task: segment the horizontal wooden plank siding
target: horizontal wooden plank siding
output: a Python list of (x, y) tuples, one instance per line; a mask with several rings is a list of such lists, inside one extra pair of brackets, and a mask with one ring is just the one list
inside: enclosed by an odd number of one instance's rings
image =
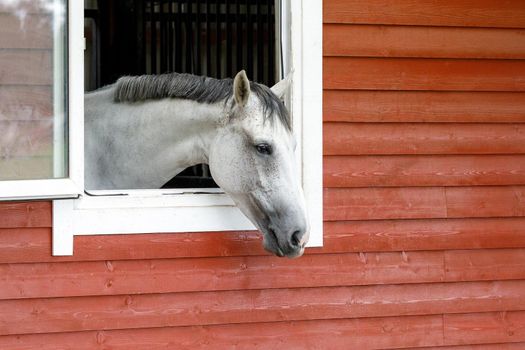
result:
[[(17, 228), (15, 229), (0, 229), (0, 263), (24, 263), (80, 261), (158, 259), (247, 256), (259, 256), (268, 255), (262, 248), (260, 242), (261, 238), (259, 232), (249, 231), (164, 234), (75, 236), (75, 254), (70, 257), (51, 257), (51, 228)], [(525, 248), (525, 218), (510, 218), (429, 219), (413, 220), (381, 220), (324, 222), (324, 247), (308, 249), (306, 254), (319, 254), (352, 252), (403, 251), (492, 248)]]
[(484, 343), (488, 341), (505, 342), (523, 342), (525, 339), (525, 311), (515, 311), (511, 312), (485, 313), (458, 315), (445, 315), (443, 320), (444, 324), (444, 332), (446, 343), (453, 344), (475, 344)]
[(323, 61), (324, 89), (373, 90), (413, 90), (436, 91), (498, 91), (521, 92), (525, 91), (525, 61), (517, 60), (500, 60), (432, 59), (398, 58), (371, 58), (325, 57)]
[(525, 29), (471, 28), (445, 27), (424, 27), (369, 25), (353, 25), (332, 24), (324, 26), (323, 37), (324, 56), (400, 57), (447, 58), (468, 58), (521, 59), (525, 58)]
[[(514, 249), (501, 249), (380, 252), (328, 254), (311, 254), (298, 261), (278, 260), (272, 257), (208, 258), (196, 259), (162, 259), (154, 260), (75, 262), (24, 264), (0, 264), (2, 289), (0, 293), (0, 300), (14, 299), (109, 295), (120, 294), (164, 293), (312, 287), (328, 287), (379, 284), (402, 284), (519, 279), (525, 279), (524, 248)], [(480, 259), (476, 264), (469, 260), (476, 257)]]
[(452, 187), (446, 188), (447, 212), (447, 217), (520, 217), (525, 215), (525, 187), (521, 186), (503, 186), (501, 187), (471, 187), (463, 188)]
[(497, 217), (520, 217), (525, 216), (525, 207), (524, 203), (525, 186), (484, 186), (482, 187), (407, 187), (349, 188), (325, 188), (324, 194), (325, 208), (324, 217), (326, 221), (353, 220), (408, 219), (439, 218)]
[(459, 154), (463, 155), (484, 154), (490, 155), (497, 154), (525, 154), (525, 124), (494, 124), (440, 123), (429, 124), (425, 123), (331, 123), (324, 123), (324, 139), (328, 141), (323, 150), (325, 155), (335, 156), (348, 155), (452, 155)]
[[(0, 349), (128, 349), (366, 349), (513, 350), (525, 348), (525, 6), (522, 0), (324, 0), (324, 73), (323, 117), (324, 247), (310, 248), (300, 259), (279, 259), (264, 251), (260, 232), (253, 231), (76, 236), (72, 257), (52, 257), (52, 207), (50, 202), (0, 202)], [(10, 125), (51, 137), (45, 126), (52, 119), (51, 38), (33, 21), (26, 23), (27, 35), (16, 40), (6, 34), (17, 31), (16, 20), (5, 20), (0, 43), (0, 126)], [(0, 139), (0, 148), (23, 157), (28, 149), (38, 153), (38, 142)], [(26, 4), (28, 19), (44, 17), (33, 4)], [(0, 20), (5, 17), (5, 4), (0, 5)]]
[[(117, 235), (79, 236), (75, 238), (75, 254), (71, 257), (51, 257), (51, 230), (47, 228), (29, 229), (0, 229), (0, 263), (54, 262), (112, 260), (137, 260), (141, 259), (236, 256), (257, 256), (266, 255), (260, 244), (260, 234), (253, 232), (220, 232), (180, 234)], [(348, 252), (462, 249), (493, 248), (518, 248), (525, 247), (525, 218), (478, 218), (474, 219), (433, 219), (411, 220), (343, 221), (326, 222), (324, 226), (324, 247), (307, 250), (307, 254), (341, 253)]]
[[(277, 324), (273, 323), (263, 323), (236, 325), (222, 325), (198, 327), (162, 328), (62, 333), (41, 335), (9, 336), (0, 337), (0, 345), (5, 348), (28, 349), (56, 349), (56, 343), (67, 349), (142, 349), (162, 348), (209, 349), (210, 343), (216, 348), (227, 348), (233, 344), (239, 348), (264, 349), (282, 345), (283, 340), (292, 345), (288, 348), (295, 349), (352, 346), (361, 349), (374, 349), (381, 348), (392, 349), (405, 347), (438, 346), (447, 343), (461, 344), (466, 341), (455, 337), (459, 336), (475, 338), (480, 330), (468, 328), (456, 335), (452, 332), (447, 332), (444, 339), (442, 329), (444, 323), (451, 326), (460, 325), (463, 320), (483, 321), (500, 316), (501, 312), (481, 314), (449, 315), (445, 321), (439, 316), (421, 316), (370, 318), (342, 320), (282, 322)], [(513, 313), (508, 319), (520, 321), (521, 313)], [(518, 330), (511, 339), (518, 341), (523, 337)], [(497, 329), (475, 341), (490, 338), (490, 334), (498, 333)], [(509, 340), (509, 335), (505, 338), (501, 326), (498, 338)]]
[(0, 228), (39, 227), (51, 227), (52, 220), (51, 219), (51, 203), (44, 201), (36, 201), (32, 202), (14, 202), (0, 203)]
[(280, 347), (285, 343), (290, 345), (286, 348), (295, 349), (322, 348), (326, 346), (334, 348), (354, 347), (358, 349), (396, 348), (407, 345), (412, 346), (438, 345), (442, 344), (442, 317), (437, 316), (417, 316), (309, 321), (279, 322), (233, 325), (153, 328), (113, 331), (106, 331), (36, 335), (0, 337), (0, 347), (22, 349), (56, 349), (56, 343), (67, 349), (137, 349), (141, 350), (162, 349), (210, 349), (210, 345), (217, 349), (228, 349), (232, 346), (243, 349), (264, 349)]
[(469, 280), (473, 279), (478, 280), (507, 279), (523, 279), (525, 271), (525, 249), (494, 249), (492, 250), (457, 250), (445, 252), (445, 264), (447, 268), (446, 274), (447, 278), (452, 280), (463, 279)]
[[(329, 231), (325, 241), (325, 248), (341, 251), (399, 251), (403, 254), (421, 249), (443, 252), (444, 279), (436, 282), (436, 286), (451, 286), (454, 281), (488, 281), (503, 280), (522, 283), (525, 271), (522, 242), (522, 233), (507, 235), (520, 229), (525, 212), (523, 183), (525, 102), (523, 92), (525, 7), (518, 1), (416, 1), (408, 0), (382, 1), (329, 0), (324, 2), (324, 142), (325, 230)], [(522, 306), (504, 307), (501, 312), (469, 311), (456, 313), (443, 307), (443, 343), (416, 348), (421, 349), (518, 349), (524, 348)], [(504, 243), (518, 245), (498, 248), (496, 242)], [(465, 289), (460, 293), (466, 296), (469, 292)], [(516, 292), (524, 296), (525, 289)], [(455, 248), (464, 243), (466, 248)]]
[(324, 157), (324, 186), (329, 187), (362, 187), (433, 186), (459, 186), (482, 185), (520, 185), (525, 184), (525, 155), (446, 156), (338, 156)]
[[(445, 313), (485, 312), (525, 308), (525, 296), (522, 292), (525, 287), (525, 281), (502, 281), (496, 282), (451, 283), (445, 284), (397, 285), (260, 290), (192, 293), (180, 293), (91, 297), (44, 299), (34, 299), (0, 301), (0, 307), (10, 322), (0, 323), (0, 335), (43, 333), (52, 333), (57, 329), (64, 331), (73, 331), (123, 329), (143, 327), (163, 327), (262, 322), (275, 321), (275, 314), (279, 313), (279, 321), (286, 321), (395, 316), (423, 315)], [(285, 306), (282, 300), (290, 300)]]
[(413, 122), (432, 123), (436, 122), (467, 123), (477, 122), (490, 123), (525, 122), (525, 92), (514, 92), (426, 91), (411, 91), (325, 90), (323, 100), (324, 120), (342, 122)]
[(416, 188), (408, 187), (405, 188), (325, 188), (324, 193), (324, 220), (329, 221), (361, 220), (402, 219), (447, 218), (447, 206), (445, 192), (443, 188), (437, 187), (430, 187)]
[(0, 283), (4, 286), (0, 291), (0, 299), (36, 298), (70, 296), (212, 291), (225, 290), (288, 288), (399, 283), (419, 283), (443, 281), (445, 277), (444, 266), (444, 256), (442, 251), (323, 254), (306, 255), (302, 259), (289, 261), (268, 256), (189, 259), (124, 260), (108, 261), (19, 264), (0, 264)]
[(325, 23), (352, 23), (439, 26), (484, 27), (525, 28), (525, 9), (521, 0), (507, 0), (503, 2), (495, 0), (433, 0), (429, 1), (407, 0), (368, 0), (365, 5), (361, 0), (331, 0), (323, 2), (323, 14)]
[(525, 343), (521, 342), (517, 342), (515, 343), (496, 343), (490, 344), (462, 345), (440, 346), (425, 347), (421, 347), (411, 348), (411, 350), (520, 350), (525, 347)]
[(428, 250), (467, 249), (496, 248), (525, 248), (525, 218), (515, 218), (449, 219), (354, 221), (337, 221), (325, 223), (325, 244), (323, 248), (331, 252), (401, 251)]

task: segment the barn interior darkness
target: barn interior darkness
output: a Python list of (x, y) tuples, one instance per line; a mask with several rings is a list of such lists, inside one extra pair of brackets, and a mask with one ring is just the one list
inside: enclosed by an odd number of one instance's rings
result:
[[(123, 75), (158, 74), (170, 72), (188, 73), (219, 78), (233, 77), (239, 70), (245, 69), (250, 79), (271, 86), (277, 81), (276, 37), (275, 0), (184, 0), (85, 0), (85, 36), (86, 40), (85, 63), (85, 91), (91, 91), (114, 82)], [(206, 165), (198, 165), (187, 169), (163, 186), (168, 188), (216, 187)]]

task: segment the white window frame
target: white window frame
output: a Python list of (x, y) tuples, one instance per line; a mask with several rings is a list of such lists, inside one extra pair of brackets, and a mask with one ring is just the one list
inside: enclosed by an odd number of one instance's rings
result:
[[(68, 177), (51, 179), (17, 180), (0, 181), (0, 201), (24, 200), (33, 199), (76, 198), (83, 192), (83, 146), (75, 141), (83, 135), (83, 121), (73, 114), (79, 112), (73, 108), (78, 105), (77, 100), (83, 93), (83, 68), (82, 63), (74, 62), (79, 54), (83, 54), (83, 41), (77, 39), (83, 37), (83, 22), (77, 23), (69, 23), (68, 42), (67, 50), (69, 59), (66, 65), (70, 67), (68, 79), (69, 88), (68, 93), (68, 109), (66, 113), (68, 117), (68, 137), (69, 143), (66, 148), (59, 136), (63, 134), (65, 120), (61, 117), (55, 119), (54, 132), (57, 136), (54, 141), (54, 166), (55, 172), (61, 173), (64, 166), (60, 160), (65, 151), (69, 152), (68, 167)], [(54, 70), (55, 79), (53, 83), (54, 93), (54, 105), (62, 103), (62, 87), (56, 85), (63, 73), (57, 70), (66, 68), (55, 65)], [(57, 31), (55, 22), (54, 27), (54, 43), (53, 54), (56, 55), (55, 60), (65, 53), (61, 40), (61, 33)], [(70, 1), (68, 12), (78, 12), (79, 1)], [(62, 9), (56, 0), (55, 16), (63, 16)]]
[[(246, 230), (256, 229), (235, 205), (232, 200), (219, 189), (175, 189), (171, 190), (130, 190), (124, 195), (117, 195), (120, 191), (108, 191), (106, 196), (92, 196), (82, 194), (76, 199), (53, 200), (53, 256), (73, 255), (73, 236), (78, 235), (115, 234), (128, 234)], [(322, 0), (287, 0), (282, 3), (290, 8), (291, 48), (291, 63), (294, 71), (293, 75), (291, 105), (294, 132), (298, 140), (297, 156), (311, 227), (309, 247), (322, 246), (323, 233), (322, 159)], [(70, 61), (70, 82), (71, 158), (74, 175), (83, 174), (83, 47), (79, 49), (79, 42), (84, 43), (82, 31), (83, 15), (82, 2), (70, 1), (69, 15)], [(76, 185), (83, 189), (83, 179), (78, 179)]]

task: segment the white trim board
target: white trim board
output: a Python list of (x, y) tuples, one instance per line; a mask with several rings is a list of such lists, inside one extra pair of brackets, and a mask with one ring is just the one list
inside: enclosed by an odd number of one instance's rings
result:
[[(53, 200), (53, 255), (73, 255), (73, 235), (156, 233), (250, 230), (255, 228), (234, 205), (229, 197), (217, 189), (197, 189), (196, 192), (215, 192), (213, 193), (186, 193), (192, 190), (178, 190), (126, 191), (126, 195), (117, 195), (107, 192), (105, 196), (82, 195), (79, 199)], [(293, 127), (300, 146), (297, 160), (301, 170), (301, 176), (311, 227), (309, 247), (322, 246), (323, 241), (322, 150), (322, 0), (317, 0), (288, 1), (291, 13), (289, 20), (291, 24), (291, 60), (294, 76), (292, 90), (291, 109), (294, 120)], [(76, 155), (83, 148), (83, 104), (79, 102), (75, 111), (75, 122), (82, 125), (75, 124), (75, 133), (70, 135), (77, 137), (74, 150)], [(83, 173), (83, 153), (75, 161), (74, 171)], [(77, 81), (74, 92), (77, 99), (84, 100)], [(76, 8), (79, 13), (69, 21), (82, 23), (80, 9)], [(70, 68), (77, 74), (82, 70), (82, 65)], [(83, 42), (81, 35), (75, 39)]]
[(226, 195), (222, 193), (212, 194), (198, 194), (160, 195), (150, 194), (131, 196), (114, 196), (94, 197), (89, 200), (53, 200), (53, 255), (73, 255), (73, 235), (118, 234), (132, 234), (155, 233), (217, 231), (230, 230), (254, 230), (255, 228)]

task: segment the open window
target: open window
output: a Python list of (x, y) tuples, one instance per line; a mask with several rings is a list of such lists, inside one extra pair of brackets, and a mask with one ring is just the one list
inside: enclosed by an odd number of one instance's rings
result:
[[(126, 16), (127, 22), (111, 16), (109, 25), (103, 21), (108, 20), (96, 1), (86, 1), (86, 8), (80, 8), (78, 2), (69, 1), (69, 89), (69, 157), (74, 173), (83, 174), (83, 96), (84, 84), (88, 90), (114, 81), (116, 77), (125, 74), (158, 73), (172, 70), (223, 77), (233, 74), (242, 66), (247, 69), (251, 79), (261, 81), (270, 85), (293, 68), (294, 77), (288, 104), (293, 120), (293, 130), (298, 142), (297, 157), (311, 223), (310, 247), (322, 245), (322, 140), (321, 129), (322, 57), (321, 48), (322, 32), (321, 1), (213, 1), (137, 1), (109, 1), (104, 3), (130, 3), (134, 5), (121, 9), (133, 12), (131, 17)], [(53, 255), (71, 255), (73, 251), (73, 235), (167, 232), (186, 232), (254, 229), (253, 225), (239, 211), (228, 196), (207, 181), (205, 166), (201, 170), (189, 169), (201, 177), (196, 180), (176, 179), (164, 189), (87, 193), (82, 190), (78, 199), (54, 200), (53, 221)], [(109, 35), (103, 35), (104, 25), (114, 28), (115, 37), (129, 32), (133, 40), (124, 47), (122, 42), (104, 43)], [(115, 59), (110, 43), (122, 55), (136, 54), (133, 62)], [(82, 31), (78, 24), (85, 23), (86, 50), (82, 53), (78, 48), (78, 43), (84, 43)], [(243, 37), (235, 36), (235, 28), (243, 29)], [(75, 188), (83, 188), (83, 180), (80, 176)], [(242, 46), (242, 54), (233, 48)], [(198, 182), (205, 188), (196, 188)]]
[[(132, 2), (91, 0), (85, 2), (85, 35), (86, 39), (85, 62), (85, 91), (91, 91), (116, 82), (118, 78), (129, 75), (160, 74), (173, 72), (207, 76), (218, 79), (231, 78), (243, 68), (251, 80), (270, 86), (275, 84), (290, 67), (284, 67), (282, 45), (288, 47), (290, 31), (281, 31), (281, 2), (273, 0), (240, 1), (137, 0)], [(217, 188), (207, 165), (199, 164), (183, 171), (164, 184), (163, 188)], [(90, 191), (90, 195), (97, 195), (97, 191)]]

